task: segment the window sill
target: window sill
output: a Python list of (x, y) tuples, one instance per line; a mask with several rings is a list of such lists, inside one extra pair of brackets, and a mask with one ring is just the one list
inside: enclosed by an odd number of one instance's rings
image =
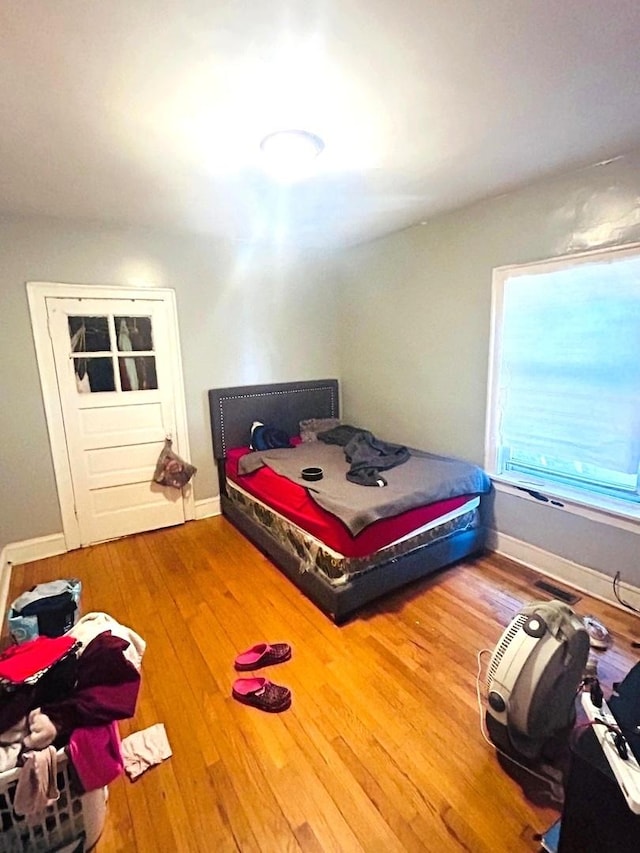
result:
[(624, 502), (602, 496), (592, 496), (588, 498), (572, 489), (555, 484), (551, 488), (525, 480), (490, 474), (494, 487), (498, 491), (537, 503), (562, 512), (568, 512), (601, 523), (640, 534), (640, 504), (630, 505)]

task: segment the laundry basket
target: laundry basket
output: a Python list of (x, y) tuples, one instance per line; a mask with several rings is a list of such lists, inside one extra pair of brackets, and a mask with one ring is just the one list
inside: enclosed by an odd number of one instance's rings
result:
[(47, 853), (61, 845), (70, 843), (85, 835), (84, 849), (89, 850), (97, 841), (103, 829), (106, 814), (107, 788), (102, 788), (86, 793), (81, 793), (65, 751), (61, 749), (57, 755), (57, 786), (61, 795), (55, 803), (36, 815), (18, 816), (13, 812), (13, 804), (19, 772), (19, 768), (0, 773), (0, 853)]

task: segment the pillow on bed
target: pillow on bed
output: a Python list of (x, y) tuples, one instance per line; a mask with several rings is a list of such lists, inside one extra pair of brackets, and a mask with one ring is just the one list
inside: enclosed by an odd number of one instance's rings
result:
[(287, 448), (291, 446), (290, 438), (286, 432), (278, 428), (255, 421), (252, 425), (251, 432), (250, 449), (256, 451), (283, 448)]
[(303, 443), (314, 442), (318, 440), (317, 437), (318, 433), (326, 431), (334, 428), (340, 424), (339, 418), (316, 418), (303, 420), (299, 422), (300, 436)]

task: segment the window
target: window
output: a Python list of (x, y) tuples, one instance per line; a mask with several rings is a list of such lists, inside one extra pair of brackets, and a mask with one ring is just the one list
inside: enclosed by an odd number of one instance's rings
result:
[[(69, 315), (68, 324), (71, 353), (75, 369), (77, 393), (100, 392), (154, 390), (158, 388), (152, 330), (152, 318), (147, 316), (122, 316), (112, 315), (89, 316)], [(114, 364), (116, 364), (120, 388), (116, 387)], [(114, 362), (114, 352), (118, 352), (118, 360)]]
[(485, 467), (498, 480), (575, 499), (582, 503), (640, 516), (640, 245), (519, 267), (501, 268), (494, 271), (491, 356)]

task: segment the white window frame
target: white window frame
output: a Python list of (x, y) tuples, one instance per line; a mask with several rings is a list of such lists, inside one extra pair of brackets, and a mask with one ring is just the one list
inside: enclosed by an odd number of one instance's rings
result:
[(529, 263), (499, 267), (493, 271), (485, 444), (485, 468), (497, 490), (552, 507), (560, 511), (566, 511), (635, 532), (640, 534), (640, 505), (593, 492), (550, 481), (542, 486), (537, 482), (530, 480), (521, 472), (498, 472), (498, 399), (501, 356), (504, 285), (507, 280), (515, 276), (558, 271), (570, 265), (574, 266), (608, 258), (618, 260), (628, 256), (637, 256), (640, 252), (640, 242), (623, 246), (601, 249)]

